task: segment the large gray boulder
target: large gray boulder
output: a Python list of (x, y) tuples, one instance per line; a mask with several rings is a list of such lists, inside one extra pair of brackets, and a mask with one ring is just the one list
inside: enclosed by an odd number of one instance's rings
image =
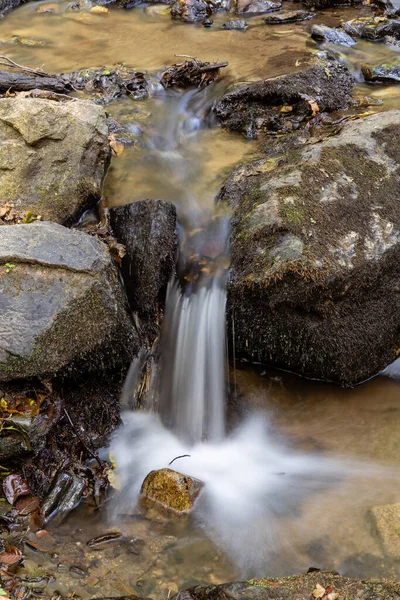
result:
[(102, 370), (127, 363), (138, 350), (137, 336), (126, 310), (124, 295), (106, 246), (101, 241), (82, 232), (67, 229), (55, 223), (37, 222), (31, 224), (0, 227), (0, 381), (65, 372), (81, 372)]
[(273, 78), (246, 84), (237, 84), (215, 103), (213, 110), (221, 124), (229, 129), (241, 132), (250, 138), (256, 137), (260, 134), (271, 132), (289, 132), (299, 128), (317, 114), (334, 111), (346, 107), (350, 100), (355, 81), (350, 72), (337, 61), (327, 57), (324, 53), (319, 53), (309, 66), (292, 73)]
[(233, 173), (221, 192), (221, 197), (229, 203), (233, 212), (232, 241), (232, 267), (228, 301), (230, 316), (234, 319), (235, 345), (238, 355), (287, 369), (309, 377), (352, 385), (374, 375), (395, 359), (400, 347), (400, 111), (393, 110), (351, 122), (338, 135), (305, 144), (298, 135), (268, 145), (268, 152), (265, 157), (240, 167)]
[(0, 205), (13, 202), (16, 211), (22, 215), (28, 210), (44, 219), (66, 224), (71, 222), (84, 207), (100, 198), (102, 182), (109, 162), (110, 153), (106, 115), (102, 107), (87, 101), (72, 101), (60, 102), (44, 99), (21, 97), (0, 99)]

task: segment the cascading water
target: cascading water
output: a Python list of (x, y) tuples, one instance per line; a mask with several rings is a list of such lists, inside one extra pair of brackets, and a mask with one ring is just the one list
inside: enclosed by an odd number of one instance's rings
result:
[[(362, 497), (360, 474), (366, 472), (365, 465), (330, 459), (319, 453), (309, 453), (291, 448), (271, 430), (264, 414), (251, 415), (234, 431), (227, 433), (225, 423), (225, 310), (226, 298), (228, 218), (216, 210), (213, 193), (197, 202), (196, 187), (204, 161), (196, 152), (196, 139), (210, 104), (207, 89), (161, 99), (153, 134), (141, 141), (146, 148), (149, 179), (155, 190), (151, 197), (160, 197), (159, 191), (164, 185), (163, 196), (176, 201), (181, 229), (177, 279), (169, 283), (162, 337), (162, 374), (159, 383), (159, 414), (129, 411), (122, 416), (124, 424), (111, 449), (117, 464), (121, 490), (117, 498), (115, 515), (136, 504), (142, 481), (151, 470), (166, 467), (177, 456), (187, 455), (175, 463), (173, 468), (203, 480), (205, 486), (192, 519), (240, 568), (244, 576), (265, 574), (267, 561), (269, 575), (274, 572), (274, 555), (284, 550), (289, 562), (294, 538), (301, 535), (301, 525), (297, 523), (302, 501), (351, 475), (351, 485), (358, 485)], [(279, 525), (284, 520), (294, 522), (291, 540), (281, 535)], [(343, 496), (347, 493), (340, 488), (342, 507), (346, 510)], [(276, 572), (282, 575), (282, 558)], [(325, 535), (329, 535), (329, 527), (325, 525)]]

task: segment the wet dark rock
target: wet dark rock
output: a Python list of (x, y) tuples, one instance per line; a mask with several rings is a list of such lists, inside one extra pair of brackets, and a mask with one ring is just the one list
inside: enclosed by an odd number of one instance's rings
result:
[(176, 230), (176, 210), (174, 205), (165, 201), (153, 200), (146, 200), (119, 207), (113, 208), (110, 212), (111, 227), (118, 241), (126, 246), (126, 254), (122, 260), (122, 270), (128, 296), (133, 309), (142, 313), (150, 314), (155, 310), (158, 300), (164, 295), (166, 286), (175, 267), (175, 254), (177, 241)]
[(368, 17), (351, 20), (343, 24), (344, 31), (353, 37), (358, 37), (372, 41), (384, 41), (387, 36), (392, 37), (397, 40), (400, 39), (400, 20), (389, 19), (384, 17)]
[(400, 64), (395, 64), (391, 65), (380, 65), (376, 66), (362, 65), (362, 73), (364, 77), (367, 82), (378, 83), (384, 83), (391, 84), (400, 82)]
[(126, 364), (138, 350), (138, 340), (126, 310), (123, 292), (106, 246), (100, 240), (81, 232), (67, 229), (54, 223), (36, 222), (26, 225), (2, 226), (0, 240), (0, 326), (2, 333), (0, 352), (0, 380), (4, 381), (56, 373), (60, 371), (102, 371), (107, 367)]
[(264, 18), (264, 22), (271, 25), (278, 24), (282, 24), (295, 22), (309, 20), (315, 17), (317, 14), (303, 10), (299, 10), (297, 11), (290, 11), (279, 13), (272, 14)]
[(221, 69), (226, 67), (229, 63), (225, 62), (213, 63), (199, 61), (195, 59), (191, 59), (184, 62), (172, 65), (163, 71), (160, 78), (160, 82), (164, 88), (177, 87), (181, 88), (196, 87), (203, 88), (217, 80), (220, 75)]
[(144, 480), (141, 490), (141, 496), (158, 504), (176, 513), (185, 513), (190, 512), (202, 489), (204, 484), (199, 480), (167, 468), (155, 471), (151, 471)]
[(215, 103), (213, 110), (220, 121), (227, 128), (244, 133), (249, 138), (256, 137), (262, 133), (288, 131), (299, 128), (303, 124), (308, 122), (316, 113), (325, 111), (330, 112), (346, 106), (350, 99), (354, 81), (353, 77), (346, 68), (336, 61), (323, 58), (316, 58), (313, 65), (294, 73), (245, 85), (236, 85)]
[(336, 6), (351, 5), (359, 5), (363, 3), (363, 0), (302, 0), (302, 4), (308, 8), (313, 9), (323, 9), (332, 7)]
[(0, 0), (0, 18), (12, 10), (16, 8), (21, 4), (24, 2), (21, 0)]
[(171, 8), (171, 16), (176, 19), (191, 23), (205, 20), (213, 11), (212, 5), (208, 2), (201, 0), (179, 0), (173, 4)]
[(292, 600), (310, 600), (312, 593), (319, 585), (325, 589), (330, 588), (342, 598), (348, 600), (358, 600), (363, 597), (375, 600), (397, 600), (400, 593), (400, 583), (383, 580), (362, 580), (346, 578), (334, 573), (320, 571), (292, 577), (273, 579), (253, 580), (220, 585), (196, 586), (188, 590), (179, 592), (172, 600)]
[(63, 80), (78, 90), (83, 90), (94, 96), (94, 101), (97, 103), (105, 104), (122, 96), (127, 96), (134, 100), (141, 100), (146, 99), (149, 95), (148, 84), (144, 73), (121, 65), (118, 65), (110, 68), (104, 68), (88, 69), (67, 74), (62, 76)]
[(214, 21), (212, 19), (208, 18), (209, 19), (205, 19), (202, 24), (204, 28), (205, 27), (208, 28), (213, 26), (214, 25)]
[(337, 382), (348, 387), (375, 375), (395, 359), (400, 343), (400, 275), (398, 267), (400, 255), (400, 110), (381, 113), (347, 124), (339, 135), (306, 145), (299, 135), (268, 143), (266, 157), (236, 169), (222, 190), (221, 199), (228, 202), (232, 210), (232, 265), (228, 296), (229, 313), (234, 322), (236, 355), (289, 370), (311, 378)]
[(400, 0), (373, 0), (372, 3), (377, 6), (384, 11), (385, 15), (391, 17), (400, 16)]
[(101, 196), (101, 187), (110, 156), (110, 149), (108, 139), (108, 131), (104, 109), (90, 102), (80, 101), (57, 102), (50, 100), (18, 97), (0, 99), (0, 139), (2, 151), (0, 158), (0, 204), (13, 203), (20, 212), (31, 211), (35, 216), (40, 215), (45, 219), (69, 224), (87, 207), (94, 204)]
[(52, 526), (60, 525), (67, 516), (80, 502), (85, 486), (85, 480), (78, 476), (67, 473), (60, 473), (57, 476), (49, 493), (42, 504), (42, 508), (45, 518), (45, 523), (52, 522)]
[(354, 45), (356, 43), (354, 39), (346, 32), (339, 28), (334, 28), (328, 27), (324, 25), (319, 24), (317, 25), (313, 25), (311, 31), (311, 37), (317, 41), (339, 45), (350, 46)]
[(237, 0), (235, 8), (236, 12), (241, 13), (260, 14), (272, 12), (280, 10), (282, 7), (282, 2), (275, 2), (271, 0)]
[(248, 25), (245, 20), (232, 20), (222, 25), (223, 28), (229, 30), (244, 30), (246, 29)]

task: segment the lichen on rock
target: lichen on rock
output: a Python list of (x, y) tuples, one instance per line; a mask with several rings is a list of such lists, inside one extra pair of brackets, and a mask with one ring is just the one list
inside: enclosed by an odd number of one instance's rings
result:
[(248, 358), (282, 367), (310, 377), (352, 385), (374, 375), (395, 359), (399, 346), (400, 282), (398, 264), (400, 249), (400, 155), (398, 143), (400, 136), (400, 111), (389, 111), (358, 120), (344, 126), (340, 134), (317, 141), (293, 135), (267, 145), (264, 157), (243, 165), (236, 169), (221, 191), (221, 199), (228, 202), (232, 210), (232, 265), (228, 299), (230, 317), (234, 322), (236, 353)]

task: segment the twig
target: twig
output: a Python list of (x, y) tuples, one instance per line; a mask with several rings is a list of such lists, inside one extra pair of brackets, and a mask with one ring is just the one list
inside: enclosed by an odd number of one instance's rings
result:
[[(32, 69), (28, 67), (20, 65), (8, 57), (4, 55), (0, 55), (0, 65), (5, 66), (9, 68), (13, 68), (30, 73), (37, 74), (35, 75), (46, 77), (52, 77), (51, 75), (41, 70), (38, 70)], [(2, 62), (2, 60), (4, 60), (7, 62)]]
[(199, 68), (199, 72), (205, 72), (213, 70), (217, 70), (220, 68), (222, 68), (228, 66), (228, 62), (220, 62), (222, 63), (209, 64), (211, 65), (201, 67)]
[(186, 457), (191, 457), (191, 455), (185, 454), (186, 455), (182, 455), (175, 457), (169, 464), (168, 462), (168, 466), (169, 466), (175, 461), (178, 459)]
[(98, 463), (101, 468), (103, 468), (103, 464), (102, 463), (98, 457), (86, 444), (83, 440), (78, 432), (65, 407), (64, 406), (63, 410), (73, 430), (76, 434), (79, 440), (83, 446), (87, 451)]

